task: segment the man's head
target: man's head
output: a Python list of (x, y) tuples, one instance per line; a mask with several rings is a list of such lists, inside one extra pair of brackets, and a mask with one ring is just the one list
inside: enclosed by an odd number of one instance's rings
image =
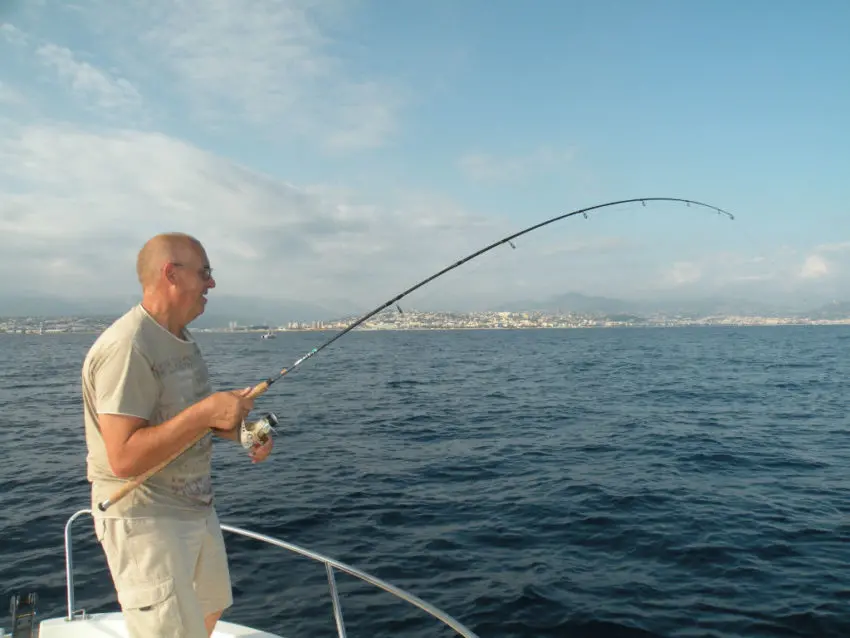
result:
[(137, 273), (145, 298), (154, 302), (157, 306), (166, 310), (170, 317), (184, 326), (203, 313), (208, 289), (215, 287), (206, 253), (201, 243), (192, 236), (181, 233), (164, 233), (156, 236), (147, 241), (139, 253), (137, 261)]

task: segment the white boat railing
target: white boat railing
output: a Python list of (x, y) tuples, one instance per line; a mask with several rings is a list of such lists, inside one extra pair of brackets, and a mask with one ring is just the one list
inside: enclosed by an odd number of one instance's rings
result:
[[(416, 596), (363, 571), (341, 562), (282, 540), (226, 524), (219, 524), (222, 530), (276, 546), (324, 564), (327, 574), (336, 625), (339, 638), (346, 638), (345, 626), (335, 578), (334, 570), (339, 570), (381, 589), (415, 606), (443, 623), (464, 638), (479, 638), (476, 634), (452, 617)], [(65, 541), (68, 620), (72, 621), (76, 616), (73, 571), (73, 556), (71, 532), (71, 525), (80, 516), (93, 513), (88, 509), (83, 509), (74, 513), (68, 520), (65, 526)]]

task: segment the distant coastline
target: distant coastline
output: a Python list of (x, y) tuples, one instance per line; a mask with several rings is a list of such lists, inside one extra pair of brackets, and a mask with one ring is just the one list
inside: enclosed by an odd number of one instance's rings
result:
[[(718, 315), (703, 316), (661, 315), (653, 316), (531, 312), (492, 312), (452, 313), (405, 311), (404, 313), (385, 311), (368, 320), (355, 329), (364, 331), (495, 330), (619, 328), (663, 328), (729, 326), (733, 327), (850, 325), (850, 316), (841, 317)], [(0, 317), (0, 334), (89, 334), (102, 332), (116, 317)], [(285, 322), (281, 324), (262, 324), (240, 325), (233, 321), (227, 326), (197, 327), (192, 332), (217, 333), (267, 333), (333, 331), (342, 330), (359, 318), (353, 316), (326, 321), (318, 320), (310, 322)]]

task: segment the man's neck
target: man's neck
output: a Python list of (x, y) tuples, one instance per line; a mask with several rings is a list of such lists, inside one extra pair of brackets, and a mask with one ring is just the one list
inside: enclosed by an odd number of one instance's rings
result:
[(160, 298), (149, 295), (145, 295), (140, 303), (144, 309), (153, 319), (167, 330), (179, 338), (184, 338), (183, 330), (185, 326), (179, 318), (175, 317), (173, 313), (166, 302)]

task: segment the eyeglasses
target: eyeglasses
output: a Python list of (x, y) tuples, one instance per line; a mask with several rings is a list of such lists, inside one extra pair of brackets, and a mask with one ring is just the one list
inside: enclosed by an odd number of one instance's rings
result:
[[(209, 281), (212, 277), (213, 270), (210, 266), (205, 266), (197, 271), (200, 277), (204, 281)], [(171, 264), (177, 267), (186, 267), (185, 264), (174, 262)]]

